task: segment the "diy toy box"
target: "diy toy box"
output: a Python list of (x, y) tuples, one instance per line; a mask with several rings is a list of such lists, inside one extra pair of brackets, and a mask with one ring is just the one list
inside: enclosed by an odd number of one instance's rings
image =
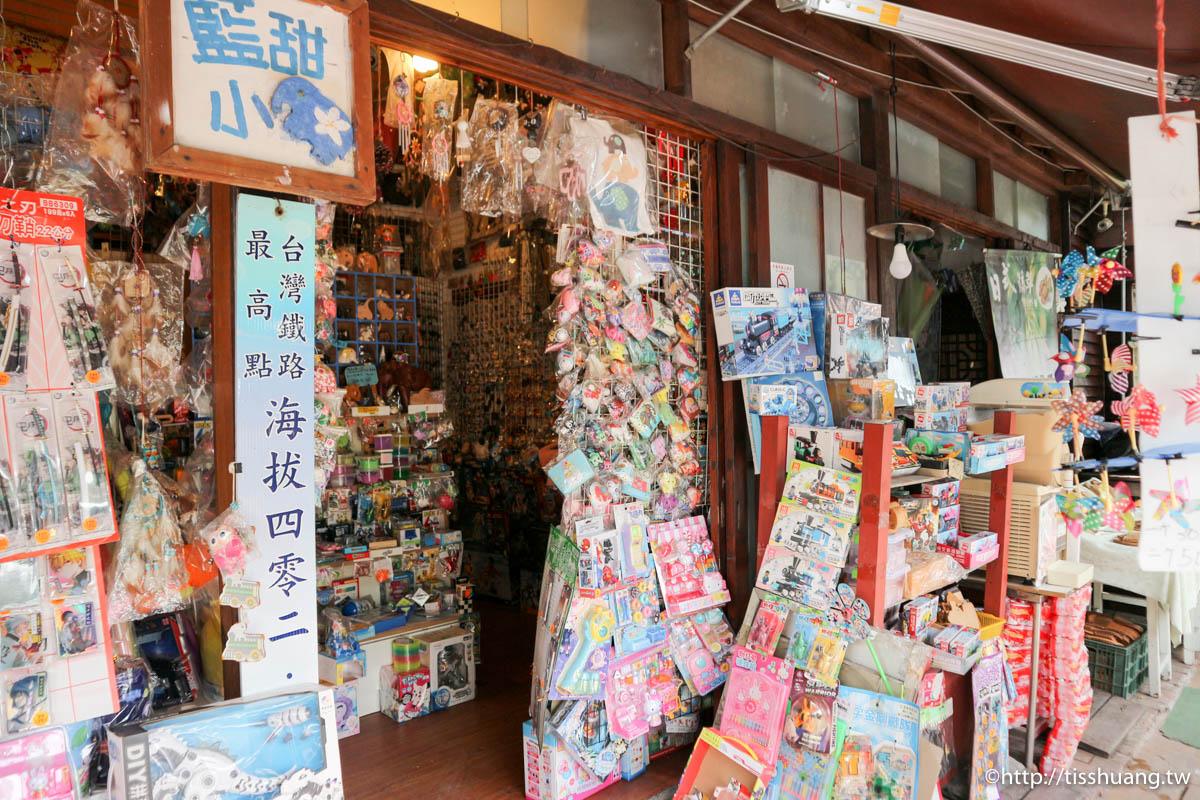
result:
[(109, 787), (111, 800), (145, 800), (164, 797), (270, 797), (274, 800), (298, 800), (319, 797), (341, 800), (343, 792), (333, 689), (312, 687), (306, 690), (248, 700), (235, 700), (170, 717), (111, 727), (107, 735), (110, 761)]
[[(819, 369), (820, 363), (811, 334), (811, 315), (806, 294), (772, 287), (733, 287), (711, 292), (714, 330), (717, 342), (722, 380), (731, 380), (762, 375), (783, 374)], [(805, 347), (798, 348), (797, 336)]]
[(862, 420), (889, 421), (895, 419), (895, 381), (888, 379), (866, 378), (852, 378), (848, 379), (832, 379), (827, 382), (835, 419), (839, 425), (845, 425), (847, 421), (853, 419)]
[(970, 384), (966, 382), (948, 382), (946, 383), (918, 384), (915, 388), (914, 412), (939, 412), (946, 411), (968, 405), (970, 394)]
[(446, 629), (416, 634), (412, 637), (420, 644), (421, 665), (429, 670), (431, 679), (430, 688), (431, 710), (437, 711), (475, 698), (475, 682), (474, 635), (458, 626)]
[(542, 744), (539, 749), (531, 720), (523, 723), (523, 741), (525, 797), (531, 800), (581, 800), (620, 780), (620, 770), (616, 770), (606, 780), (601, 781), (589, 773), (579, 762), (572, 758), (562, 743), (548, 727), (544, 733)]

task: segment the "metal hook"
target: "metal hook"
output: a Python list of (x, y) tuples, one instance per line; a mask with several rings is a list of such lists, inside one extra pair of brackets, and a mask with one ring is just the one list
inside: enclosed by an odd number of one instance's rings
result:
[(278, 216), (283, 216), (285, 212), (282, 206), (281, 198), (276, 198), (276, 205), (275, 214)]

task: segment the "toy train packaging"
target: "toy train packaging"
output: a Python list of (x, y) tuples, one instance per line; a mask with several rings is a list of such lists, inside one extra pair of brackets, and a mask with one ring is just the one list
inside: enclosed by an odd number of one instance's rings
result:
[(768, 375), (791, 374), (818, 369), (821, 362), (812, 336), (812, 315), (806, 291), (802, 289), (735, 287), (711, 292), (714, 321), (722, 378), (728, 380)]

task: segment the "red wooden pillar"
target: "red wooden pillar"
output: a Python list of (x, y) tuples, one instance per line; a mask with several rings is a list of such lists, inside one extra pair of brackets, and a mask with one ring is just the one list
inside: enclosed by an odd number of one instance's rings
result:
[(768, 543), (777, 507), (781, 499), (786, 478), (788, 460), (786, 451), (788, 418), (784, 416), (763, 416), (761, 422), (760, 464), (756, 561), (754, 565), (755, 575), (761, 564)]
[(882, 628), (885, 611), (887, 539), (889, 532), (889, 517), (893, 423), (881, 423), (867, 423), (864, 430), (863, 467), (859, 531), (859, 544), (856, 594), (864, 599), (870, 609), (869, 624)]
[[(989, 517), (989, 529), (997, 534), (999, 549), (998, 557), (987, 567), (984, 608), (986, 613), (1004, 618), (1007, 593), (1007, 565), (1009, 545), (1009, 532), (1011, 517), (1011, 499), (1014, 468), (1010, 465), (991, 474)], [(1015, 420), (1015, 411), (996, 411), (994, 421), (993, 431), (998, 434), (1011, 434)]]

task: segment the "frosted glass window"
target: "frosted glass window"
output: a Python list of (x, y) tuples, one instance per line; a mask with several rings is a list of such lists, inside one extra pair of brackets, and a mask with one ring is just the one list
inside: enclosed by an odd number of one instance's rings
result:
[[(825, 286), (828, 291), (847, 294), (867, 300), (867, 243), (865, 203), (864, 198), (845, 192), (841, 193), (841, 205), (839, 213), (838, 191), (835, 187), (822, 186), (825, 275)], [(845, 259), (845, 285), (843, 285), (843, 272), (840, 248), (844, 237)]]
[(663, 86), (661, 42), (661, 5), (649, 0), (527, 0), (528, 32), (533, 41), (618, 73), (631, 76), (657, 88)]
[[(839, 138), (844, 149), (840, 152), (845, 160), (860, 162), (858, 101), (856, 97), (821, 82), (813, 75), (778, 60), (774, 60), (774, 97), (775, 129), (779, 133), (827, 152), (837, 151)], [(837, 125), (834, 119), (835, 93), (837, 97)]]
[(993, 171), (993, 195), (995, 210), (995, 217), (998, 221), (1016, 227), (1016, 181), (998, 172)]
[[(774, 129), (774, 92), (772, 86), (772, 59), (717, 34), (709, 38), (695, 51), (691, 61), (693, 98), (701, 104), (769, 129)], [(692, 23), (691, 34), (693, 40), (704, 30), (704, 26)]]
[[(900, 118), (898, 128), (899, 158), (901, 173), (899, 179), (903, 182), (940, 196), (941, 188), (939, 142), (937, 138), (905, 120)], [(897, 126), (894, 119), (889, 114), (889, 145), (892, 149), (891, 176), (895, 177), (897, 168), (894, 142), (897, 136)]]
[(975, 210), (977, 205), (975, 162), (973, 158), (939, 141), (940, 193), (943, 198)]
[(1016, 186), (1017, 212), (1017, 221), (1015, 227), (1024, 232), (1045, 240), (1049, 240), (1049, 198), (1023, 183), (1017, 182)]
[(783, 170), (768, 168), (768, 193), (770, 240), (770, 260), (794, 265), (797, 286), (811, 290), (820, 290), (822, 283), (822, 257), (820, 245), (820, 229), (819, 184)]

